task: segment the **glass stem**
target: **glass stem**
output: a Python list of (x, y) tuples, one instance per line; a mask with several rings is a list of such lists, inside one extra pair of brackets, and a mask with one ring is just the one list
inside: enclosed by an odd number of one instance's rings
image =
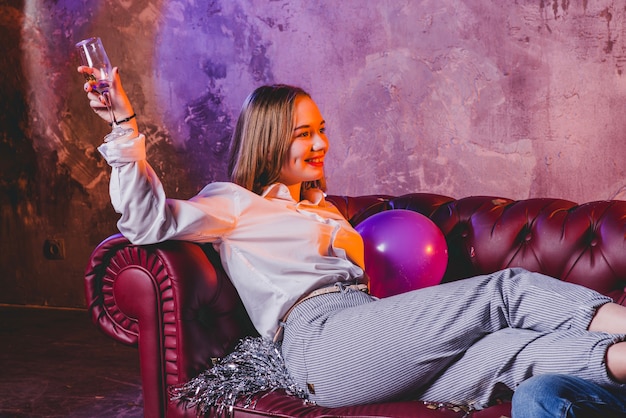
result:
[(109, 112), (110, 117), (113, 128), (117, 123), (113, 110), (112, 103), (109, 92), (107, 91), (103, 92), (103, 94), (105, 98), (106, 106)]

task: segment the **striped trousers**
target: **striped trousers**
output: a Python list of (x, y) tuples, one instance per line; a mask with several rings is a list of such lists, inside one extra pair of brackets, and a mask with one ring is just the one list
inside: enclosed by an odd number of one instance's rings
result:
[(352, 290), (318, 296), (302, 302), (292, 311), (285, 324), (282, 351), (290, 374), (318, 405), (332, 407), (388, 401), (409, 396), (424, 400), (469, 405), (479, 409), (488, 405), (496, 387), (502, 384), (513, 390), (522, 381), (533, 375), (547, 373), (560, 373), (578, 376), (606, 386), (623, 387), (606, 375), (605, 358), (607, 347), (625, 336), (586, 331), (597, 308), (612, 300), (592, 290), (520, 269), (508, 269), (496, 273), (422, 289), (378, 300), (360, 291)]

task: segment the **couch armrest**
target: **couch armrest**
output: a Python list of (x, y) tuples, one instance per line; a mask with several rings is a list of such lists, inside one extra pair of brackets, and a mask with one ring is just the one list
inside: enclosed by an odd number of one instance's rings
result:
[(170, 241), (150, 246), (135, 246), (119, 234), (104, 240), (93, 252), (86, 269), (85, 280), (87, 303), (94, 324), (106, 334), (123, 343), (139, 346), (145, 416), (164, 416), (168, 406), (167, 386), (183, 383), (211, 365), (211, 358), (224, 356), (243, 335), (255, 334), (237, 293), (222, 268), (217, 255), (211, 247), (180, 241)]

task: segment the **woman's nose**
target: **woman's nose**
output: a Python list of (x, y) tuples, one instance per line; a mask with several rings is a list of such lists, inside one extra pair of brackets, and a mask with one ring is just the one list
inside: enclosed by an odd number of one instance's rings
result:
[(327, 145), (327, 141), (322, 135), (316, 134), (313, 137), (312, 150), (314, 151), (318, 151), (326, 149)]

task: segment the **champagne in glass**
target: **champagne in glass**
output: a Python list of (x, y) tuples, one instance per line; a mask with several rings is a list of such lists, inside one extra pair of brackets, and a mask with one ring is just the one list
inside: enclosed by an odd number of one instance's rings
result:
[(113, 127), (112, 132), (105, 137), (106, 142), (133, 132), (133, 129), (123, 129), (117, 122), (111, 100), (109, 89), (113, 81), (112, 66), (100, 38), (98, 37), (93, 37), (76, 43), (76, 47), (79, 51), (81, 59), (82, 65), (93, 68), (95, 70), (93, 74), (85, 74), (86, 80), (91, 83), (94, 89), (104, 97), (104, 102), (109, 112), (111, 122)]

